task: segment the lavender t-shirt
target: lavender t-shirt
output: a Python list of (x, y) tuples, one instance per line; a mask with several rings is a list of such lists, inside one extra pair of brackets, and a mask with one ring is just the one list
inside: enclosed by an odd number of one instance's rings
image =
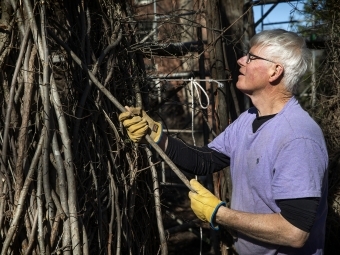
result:
[(256, 116), (256, 109), (252, 108), (244, 113), (208, 145), (211, 148), (225, 154), (230, 157), (231, 174), (233, 187), (231, 202), (231, 208), (239, 211), (264, 214), (281, 212), (274, 200), (310, 197), (321, 197), (315, 223), (311, 229), (310, 236), (305, 246), (299, 249), (264, 243), (251, 238), (239, 233), (235, 246), (240, 255), (269, 254), (323, 254), (325, 227), (327, 211), (327, 173), (328, 155), (322, 131), (308, 113), (302, 109), (294, 96), (277, 115), (263, 124), (254, 134), (252, 130), (252, 124)]

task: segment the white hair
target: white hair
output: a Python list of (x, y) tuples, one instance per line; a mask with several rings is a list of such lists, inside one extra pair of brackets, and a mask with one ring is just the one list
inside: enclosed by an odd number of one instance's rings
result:
[(250, 41), (250, 47), (259, 47), (263, 50), (262, 52), (267, 56), (262, 56), (279, 63), (282, 64), (284, 68), (283, 81), (288, 92), (296, 93), (300, 80), (311, 65), (311, 52), (307, 47), (304, 38), (303, 38), (295, 33), (280, 29), (275, 29), (273, 30), (265, 30), (255, 35)]

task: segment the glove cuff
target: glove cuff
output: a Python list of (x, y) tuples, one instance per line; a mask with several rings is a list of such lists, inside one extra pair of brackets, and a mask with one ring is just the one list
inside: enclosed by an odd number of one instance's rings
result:
[(150, 137), (154, 140), (154, 142), (158, 144), (160, 142), (163, 132), (163, 128), (161, 123), (155, 122), (154, 122), (152, 127), (150, 127), (151, 131)]
[(221, 201), (215, 208), (211, 216), (210, 221), (210, 225), (213, 230), (219, 230), (219, 226), (218, 225), (214, 226), (213, 223), (215, 219), (216, 214), (217, 212), (220, 207), (220, 206), (224, 205), (222, 206), (226, 206), (226, 203), (223, 201)]

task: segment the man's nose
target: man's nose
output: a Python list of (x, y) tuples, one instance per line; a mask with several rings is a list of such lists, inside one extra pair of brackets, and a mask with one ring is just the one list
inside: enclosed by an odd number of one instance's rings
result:
[(246, 64), (246, 60), (247, 56), (246, 55), (242, 57), (237, 60), (237, 63), (240, 65), (244, 66)]

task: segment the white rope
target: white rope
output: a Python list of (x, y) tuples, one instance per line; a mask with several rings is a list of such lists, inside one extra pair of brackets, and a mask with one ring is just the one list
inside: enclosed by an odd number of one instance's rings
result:
[(213, 82), (217, 83), (219, 88), (223, 88), (224, 86), (224, 84), (219, 81), (211, 79), (206, 80), (211, 83)]
[[(192, 116), (192, 133), (193, 145), (196, 146), (196, 144), (194, 134), (194, 114), (195, 116), (194, 107), (195, 109), (194, 100), (194, 89), (195, 89), (199, 103), (202, 109), (207, 109), (210, 103), (209, 97), (208, 95), (202, 86), (198, 83), (196, 79), (192, 78), (189, 79), (190, 83), (190, 89), (192, 97), (192, 105), (191, 103), (192, 112), (191, 110)], [(207, 102), (206, 106), (203, 106), (201, 101), (201, 97), (199, 91), (199, 89), (203, 92), (206, 98)]]
[[(196, 144), (194, 134), (194, 107), (195, 109), (194, 100), (194, 93), (193, 89), (194, 83), (192, 78), (191, 77), (190, 85), (190, 89), (192, 98), (191, 109), (191, 118), (192, 116), (191, 120), (192, 122), (191, 124), (192, 130), (191, 134), (192, 132), (193, 145), (196, 146)], [(197, 93), (198, 93), (197, 90), (196, 85), (195, 88)], [(200, 103), (201, 105), (201, 102), (199, 98)], [(197, 177), (196, 178), (197, 180)]]
[[(195, 111), (194, 113), (195, 106), (194, 93), (194, 89), (195, 89), (197, 94), (198, 100), (202, 109), (207, 109), (210, 103), (208, 95), (201, 85), (194, 79), (192, 78), (188, 81), (190, 81), (190, 88), (192, 99), (191, 109), (192, 121), (191, 125), (192, 127), (192, 132), (193, 145), (196, 146), (196, 144), (194, 134), (194, 119)], [(202, 105), (201, 98), (198, 89), (199, 89), (203, 92), (206, 97), (207, 101), (207, 105), (205, 106)], [(203, 230), (201, 226), (200, 228), (200, 253), (198, 254), (202, 255), (202, 251), (203, 235)], [(198, 176), (196, 175), (195, 174), (195, 179), (198, 180)]]
[(179, 81), (186, 82), (184, 81), (189, 82), (191, 82), (193, 80), (196, 82), (201, 81), (205, 81), (211, 83), (215, 83), (217, 84), (219, 88), (223, 88), (224, 86), (223, 81), (230, 81), (227, 79), (218, 80), (210, 79), (192, 79), (194, 78), (186, 79), (163, 79), (155, 77), (156, 78), (150, 77), (153, 79), (157, 79), (159, 82), (164, 81), (168, 82), (169, 81), (176, 81), (181, 82)]
[[(194, 87), (197, 94), (198, 99), (201, 107), (203, 109), (207, 109), (210, 103), (209, 98), (206, 92), (203, 88), (195, 79), (191, 78), (190, 80), (191, 84), (191, 92), (193, 97), (193, 87)], [(206, 97), (207, 101), (207, 105), (205, 106), (203, 106), (201, 102), (201, 98), (199, 93), (198, 88), (203, 92)]]

